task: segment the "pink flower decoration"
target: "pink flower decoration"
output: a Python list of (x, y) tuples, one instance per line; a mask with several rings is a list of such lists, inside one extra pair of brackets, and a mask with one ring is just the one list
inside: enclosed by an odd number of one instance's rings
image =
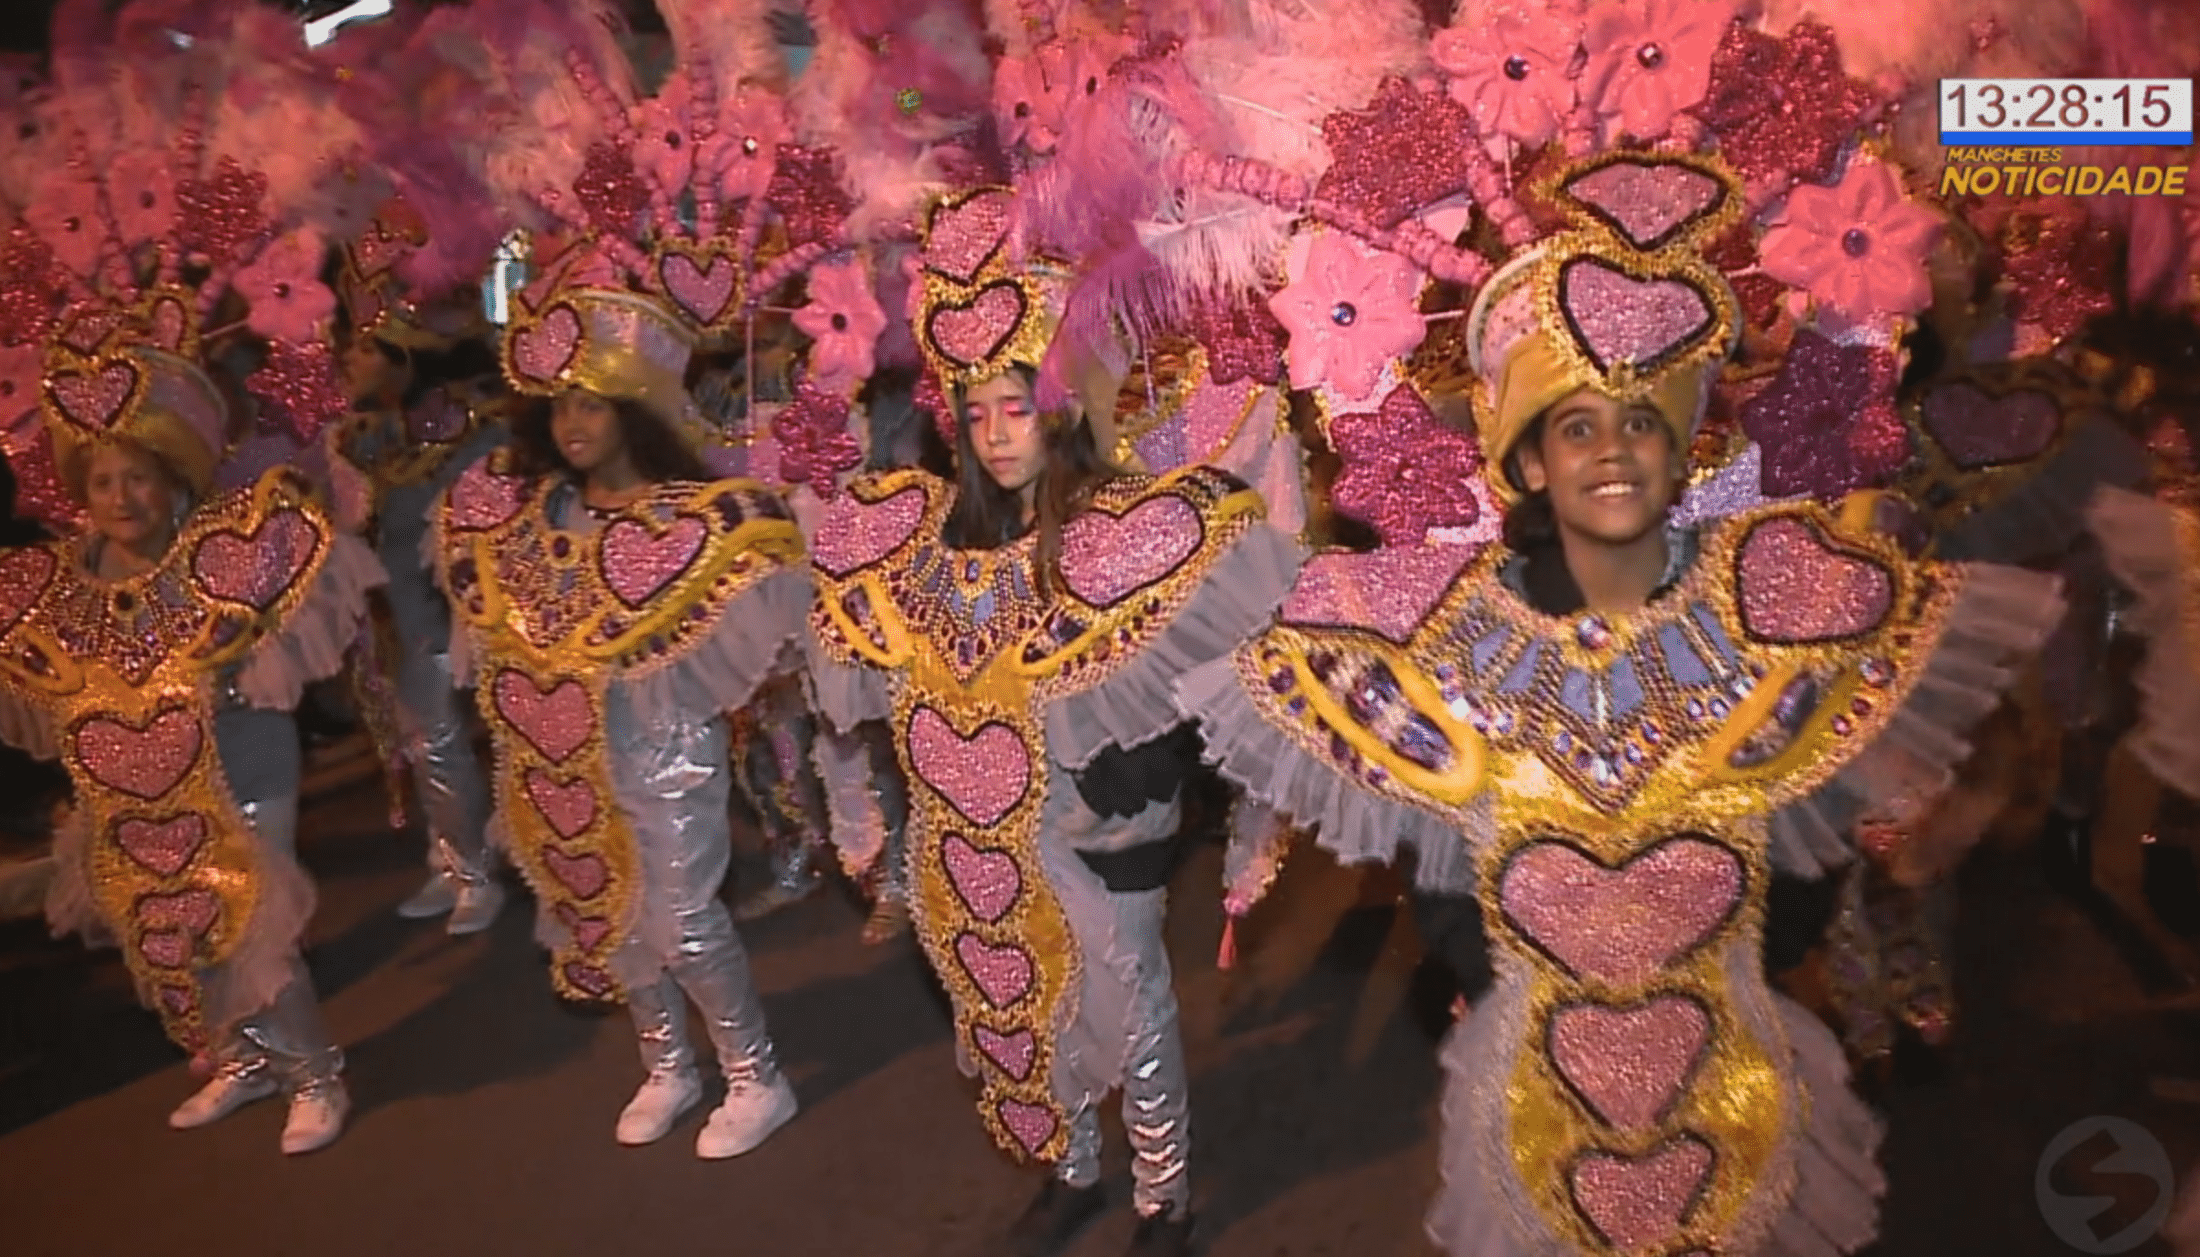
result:
[(794, 324), (815, 342), (808, 357), (820, 389), (835, 391), (868, 378), (875, 369), (875, 345), (888, 320), (874, 295), (867, 270), (860, 261), (821, 264), (810, 271), (808, 283), (809, 302), (793, 315)]
[(107, 202), (122, 239), (132, 242), (156, 240), (170, 233), (175, 219), (174, 179), (168, 153), (160, 150), (140, 148), (120, 155), (106, 171)]
[(1857, 161), (1836, 187), (1799, 185), (1789, 197), (1782, 223), (1766, 233), (1759, 250), (1763, 270), (1774, 278), (1809, 291), (1819, 302), (1854, 321), (1863, 322), (1878, 316), (1908, 314), (1923, 308), (1930, 300), (1930, 282), (1923, 263), (1943, 225), (1939, 216), (1918, 203), (1906, 201), (1891, 168), (1877, 161)]
[(1709, 88), (1711, 61), (1734, 9), (1731, 0), (1631, 0), (1599, 11), (1590, 21), (1583, 40), (1589, 56), (1584, 87), (1602, 119), (1618, 118), (1622, 131), (1646, 140), (1664, 134), (1675, 114), (1703, 100)]
[(1409, 260), (1371, 247), (1341, 232), (1324, 232), (1302, 240), (1303, 256), (1292, 283), (1269, 298), (1268, 308), (1289, 332), (1288, 357), (1292, 387), (1306, 389), (1322, 383), (1350, 401), (1365, 399), (1374, 391), (1385, 362), (1412, 350), (1425, 337), (1425, 324), (1415, 305), (1423, 275)]
[(657, 95), (635, 106), (632, 112), (636, 137), (632, 155), (633, 165), (660, 189), (676, 192), (690, 183), (697, 146), (691, 142), (688, 132), (689, 91), (684, 73), (671, 77)]
[(1581, 22), (1549, 14), (1503, 17), (1477, 26), (1459, 25), (1436, 33), (1430, 47), (1434, 61), (1450, 78), (1450, 96), (1468, 109), (1481, 133), (1501, 133), (1533, 147), (1554, 138), (1576, 102), (1576, 82), (1570, 71), (1583, 31)]
[(235, 275), (234, 285), (250, 304), (248, 323), (254, 332), (273, 340), (304, 343), (315, 339), (323, 322), (335, 312), (336, 296), (318, 277), (325, 258), (325, 244), (317, 232), (305, 227), (278, 239)]
[(82, 278), (92, 278), (97, 268), (105, 231), (99, 212), (97, 187), (81, 179), (65, 175), (40, 181), (37, 193), (24, 211), (24, 218), (52, 250), (58, 262)]
[(745, 89), (721, 105), (718, 130), (709, 144), (710, 161), (719, 174), (721, 196), (730, 202), (762, 195), (770, 184), (777, 165), (777, 147), (792, 136), (780, 98), (766, 91)]

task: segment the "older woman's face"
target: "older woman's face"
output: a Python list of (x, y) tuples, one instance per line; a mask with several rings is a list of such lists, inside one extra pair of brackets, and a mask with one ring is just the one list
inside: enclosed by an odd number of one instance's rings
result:
[(137, 446), (103, 442), (90, 456), (85, 487), (87, 513), (95, 529), (111, 543), (142, 552), (161, 546), (172, 537), (180, 496), (179, 487), (155, 456)]
[(1661, 525), (1677, 494), (1681, 469), (1671, 433), (1656, 409), (1641, 403), (1625, 404), (1585, 388), (1561, 400), (1546, 413), (1540, 439), (1520, 448), (1520, 471), (1529, 490), (1548, 490), (1557, 521), (1567, 530), (1608, 545), (1626, 545)]

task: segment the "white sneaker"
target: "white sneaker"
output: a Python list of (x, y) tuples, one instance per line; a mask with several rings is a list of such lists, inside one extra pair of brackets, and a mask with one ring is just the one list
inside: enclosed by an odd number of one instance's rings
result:
[(434, 871), (421, 888), (397, 907), (397, 914), (404, 919), (426, 919), (448, 914), (459, 904), (459, 888), (455, 879), (440, 871)]
[(334, 1142), (342, 1133), (350, 1108), (347, 1090), (339, 1080), (332, 1081), (301, 1090), (291, 1098), (287, 1117), (281, 1138), (281, 1149), (287, 1155), (301, 1155), (319, 1150)]
[(280, 1088), (265, 1068), (243, 1073), (220, 1071), (197, 1092), (171, 1113), (169, 1123), (174, 1130), (194, 1129), (214, 1122), (251, 1103), (274, 1096)]
[(797, 1096), (783, 1075), (767, 1086), (752, 1082), (731, 1083), (724, 1101), (711, 1115), (697, 1138), (696, 1151), (700, 1159), (713, 1160), (737, 1157), (761, 1145), (769, 1136), (795, 1116), (799, 1108)]
[(628, 1146), (648, 1145), (662, 1139), (679, 1119), (700, 1101), (702, 1090), (696, 1072), (692, 1068), (670, 1073), (651, 1073), (619, 1116), (616, 1131), (618, 1143)]
[(447, 933), (453, 936), (466, 936), (485, 930), (494, 923), (506, 900), (506, 892), (500, 884), (492, 879), (462, 886), (458, 892), (455, 906), (446, 927)]

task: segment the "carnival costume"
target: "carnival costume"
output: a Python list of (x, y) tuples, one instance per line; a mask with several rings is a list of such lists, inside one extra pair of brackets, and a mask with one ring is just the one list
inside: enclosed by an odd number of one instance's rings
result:
[[(290, 422), (309, 438), (333, 383), (314, 313), (324, 225), (342, 220), (340, 196), (295, 146), (275, 154), (254, 142), (275, 117), (322, 127), (314, 138), (342, 149), (342, 124), (309, 103), (319, 85), (290, 78), (262, 54), (267, 40), (296, 33), (279, 15), (248, 13), (228, 22), (172, 15), (193, 38), (184, 51), (74, 26), (56, 39), (57, 106), (39, 140), (53, 165), (7, 238), (5, 321), (0, 323), (0, 396), (16, 399), (7, 421), (9, 459), (24, 489), (18, 501), (63, 536), (0, 557), (0, 736), (36, 755), (61, 758), (76, 788), (77, 806), (57, 836), (49, 915), (56, 929), (119, 945), (142, 999), (212, 1080), (169, 1119), (177, 1128), (201, 1125), (278, 1091), (291, 1097), (283, 1150), (309, 1152), (338, 1137), (348, 1108), (340, 1051), (330, 1039), (299, 951), (316, 890), (295, 856), (302, 756), (293, 712), (306, 684), (339, 671), (383, 573), (368, 548), (339, 529), (314, 488), (289, 467), (272, 468), (241, 488), (217, 493), (218, 465), (231, 448), (230, 403), (204, 365), (215, 355), (201, 333), (223, 302), (241, 297), (250, 329), (266, 341), (266, 366), (244, 382), (266, 422)], [(144, 573), (111, 579), (98, 575), (104, 538), (82, 515), (85, 476), (97, 452), (114, 444), (149, 452), (177, 484), (181, 501), (170, 548)]]
[[(1161, 921), (1185, 750), (1181, 743), (1167, 685), (1181, 669), (1225, 652), (1270, 616), (1295, 567), (1295, 546), (1263, 521), (1259, 497), (1229, 475), (1192, 466), (1164, 477), (1112, 478), (1062, 530), (1059, 575), (1037, 571), (1035, 535), (989, 550), (952, 550), (943, 533), (956, 489), (919, 469), (862, 476), (831, 503), (812, 556), (820, 597), (813, 619), (812, 676), (822, 711), (843, 731), (869, 720), (887, 720), (911, 792), (906, 855), (915, 930), (954, 1003), (960, 1065), (980, 1080), (979, 1114), (996, 1142), (1014, 1158), (1047, 1163), (1068, 1187), (1091, 1188), (1099, 1177), (1099, 1101), (1121, 1085), (1140, 1215), (1185, 1217), (1190, 1201), (1186, 1080)], [(920, 346), (944, 391), (1042, 364), (1061, 297), (1044, 262), (1018, 253), (1015, 192), (984, 187), (938, 201), (927, 215), (923, 274), (911, 291)]]

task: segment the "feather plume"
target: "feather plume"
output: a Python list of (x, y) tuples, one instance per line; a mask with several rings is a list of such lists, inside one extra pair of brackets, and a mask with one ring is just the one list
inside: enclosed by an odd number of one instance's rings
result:
[(788, 68), (770, 29), (768, 0), (657, 0), (657, 7), (666, 20), (681, 66), (690, 66), (699, 58), (706, 60), (721, 99), (731, 96), (736, 85), (749, 82), (775, 90), (785, 90)]

